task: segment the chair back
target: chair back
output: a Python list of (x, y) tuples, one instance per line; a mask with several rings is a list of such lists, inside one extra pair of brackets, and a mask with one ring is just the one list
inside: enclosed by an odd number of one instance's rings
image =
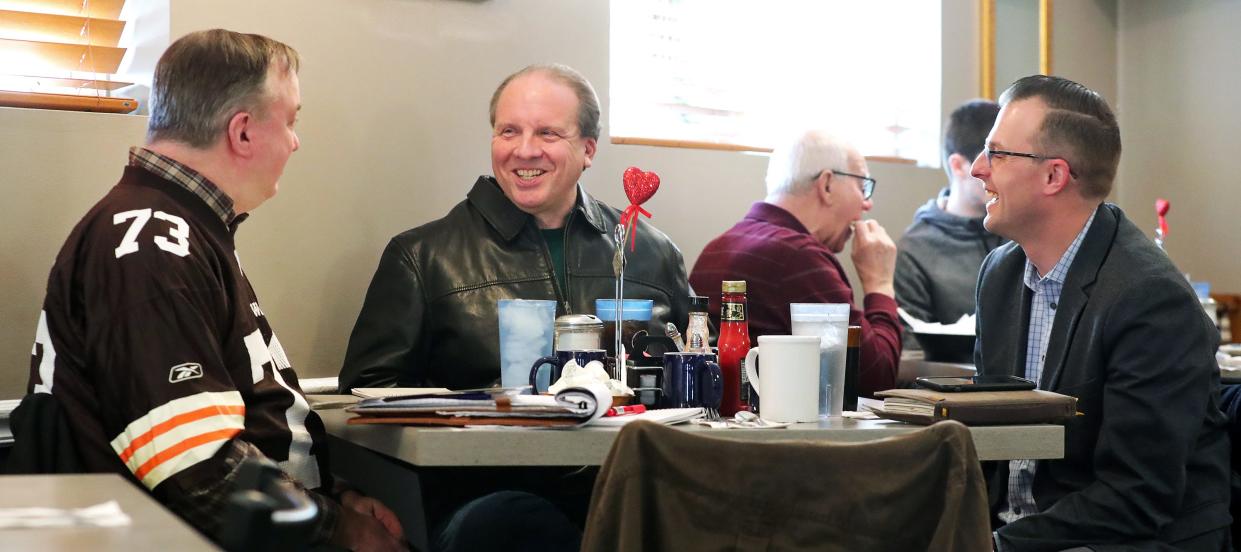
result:
[(219, 544), (229, 552), (289, 551), (306, 549), (306, 536), (319, 514), (318, 507), (303, 491), (285, 480), (275, 463), (267, 459), (246, 459), (239, 468), (238, 487), (229, 498), (224, 522), (221, 526)]
[(766, 550), (989, 550), (991, 543), (985, 482), (968, 428), (948, 420), (898, 437), (858, 443), (825, 443), (809, 441), (740, 441), (670, 428), (647, 422), (630, 423), (620, 432), (596, 481), (582, 547), (585, 551)]

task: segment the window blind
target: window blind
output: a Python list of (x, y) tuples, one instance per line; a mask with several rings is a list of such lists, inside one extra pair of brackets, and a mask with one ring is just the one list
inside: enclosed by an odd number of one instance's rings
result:
[(132, 83), (117, 81), (113, 76), (118, 70), (126, 51), (120, 44), (126, 23), (120, 19), (125, 0), (0, 0), (0, 106), (122, 113), (132, 112), (139, 105), (135, 99), (113, 97), (113, 92)]

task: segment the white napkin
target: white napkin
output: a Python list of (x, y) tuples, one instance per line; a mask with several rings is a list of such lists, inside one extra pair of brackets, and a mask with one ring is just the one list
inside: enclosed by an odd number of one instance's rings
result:
[(601, 362), (597, 361), (588, 362), (584, 367), (579, 365), (573, 360), (569, 360), (564, 366), (560, 378), (548, 388), (548, 392), (554, 395), (567, 388), (584, 386), (592, 384), (605, 386), (612, 396), (631, 396), (635, 393), (622, 382), (610, 378)]
[(79, 526), (112, 527), (126, 526), (131, 524), (131, 519), (120, 508), (115, 500), (78, 509), (68, 509), (37, 507), (15, 508), (0, 508), (0, 529), (66, 527)]

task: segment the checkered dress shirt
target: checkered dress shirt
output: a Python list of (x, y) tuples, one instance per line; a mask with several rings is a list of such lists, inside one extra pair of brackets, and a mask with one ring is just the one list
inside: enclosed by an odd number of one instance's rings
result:
[[(1093, 213), (1055, 266), (1045, 276), (1040, 277), (1035, 266), (1027, 259), (1024, 280), (1025, 285), (1033, 291), (1025, 363), (1025, 377), (1040, 384), (1048, 345), (1058, 303), (1068, 271), (1095, 217)], [(1033, 459), (1009, 460), (1007, 507), (998, 515), (1007, 524), (1038, 511), (1031, 491), (1036, 463)]]
[(236, 217), (232, 199), (205, 177), (189, 167), (170, 158), (141, 147), (131, 147), (129, 154), (129, 165), (142, 168), (179, 185), (202, 199), (227, 225), (231, 225)]

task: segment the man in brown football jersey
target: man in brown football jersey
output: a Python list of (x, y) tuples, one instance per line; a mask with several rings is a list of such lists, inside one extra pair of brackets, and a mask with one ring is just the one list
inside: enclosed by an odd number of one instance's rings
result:
[(247, 214), (275, 194), (285, 163), (300, 144), (294, 128), (300, 107), (299, 56), (292, 48), (267, 37), (216, 30), (191, 33), (171, 44), (155, 68), (146, 146), (132, 148), (121, 180), (79, 221), (56, 258), (38, 325), (29, 385), (35, 399), (51, 400), (69, 422), (75, 451), (85, 471), (120, 473), (146, 488), (155, 498), (209, 537), (219, 538), (226, 499), (236, 489), (239, 468), (246, 459), (265, 458), (277, 462), (287, 480), (306, 490), (321, 511), (308, 538), (360, 550), (403, 550), (403, 531), (395, 515), (379, 502), (333, 484), (327, 465), (324, 425), (308, 405), (297, 378), (242, 269), (234, 244), (234, 233)]

